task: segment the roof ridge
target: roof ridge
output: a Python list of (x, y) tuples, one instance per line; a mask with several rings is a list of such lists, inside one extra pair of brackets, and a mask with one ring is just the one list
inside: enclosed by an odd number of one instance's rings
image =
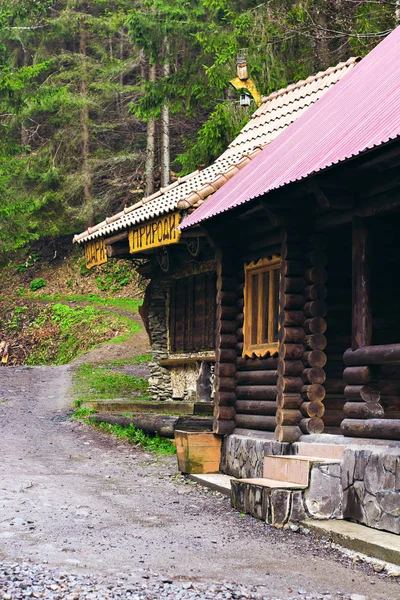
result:
[(243, 154), (238, 162), (230, 164), (225, 171), (222, 171), (216, 174), (213, 180), (204, 184), (200, 189), (190, 191), (185, 198), (180, 199), (178, 203), (178, 209), (185, 210), (189, 209), (193, 207), (198, 207), (210, 195), (216, 192), (219, 188), (236, 174), (240, 170), (245, 166), (260, 152), (262, 148), (258, 147), (251, 152), (247, 152)]
[[(273, 132), (278, 132), (293, 122), (298, 111), (307, 110), (308, 106), (307, 97), (313, 98), (313, 93), (331, 88), (332, 82), (332, 75), (340, 72), (362, 60), (355, 56), (347, 60), (327, 69), (272, 93), (263, 99), (263, 105), (254, 112), (250, 120), (238, 135), (218, 158), (209, 165), (201, 170), (197, 169), (149, 195), (144, 197), (122, 210), (83, 232), (74, 236), (74, 241), (78, 242), (89, 237), (98, 237), (104, 231), (119, 229), (125, 224), (135, 222), (136, 218), (135, 214), (138, 210), (139, 220), (142, 213), (148, 215), (150, 209), (145, 206), (155, 200), (159, 211), (165, 203), (169, 206), (173, 200), (177, 202), (177, 208), (190, 210), (203, 202), (205, 198), (214, 192), (246, 163), (250, 160), (248, 155), (257, 152), (257, 148), (262, 147), (269, 144), (270, 140), (263, 144), (262, 135), (256, 135), (259, 125), (252, 127), (252, 123), (257, 119), (268, 120), (263, 125), (263, 131), (269, 135)], [(289, 102), (284, 115), (280, 109), (281, 102), (268, 104), (268, 102), (287, 94), (289, 99), (292, 92), (305, 87), (305, 93), (300, 96), (304, 101), (305, 106), (291, 110), (293, 102)], [(306, 88), (318, 80), (322, 81), (318, 86), (318, 90), (311, 91)], [(279, 122), (284, 118), (285, 122), (284, 127), (279, 127)]]
[(335, 72), (360, 61), (362, 57), (356, 56), (358, 57), (350, 57), (347, 61), (343, 61), (334, 66), (310, 76), (304, 80), (300, 80), (296, 83), (290, 84), (286, 87), (279, 90), (273, 92), (267, 96), (263, 96), (262, 101), (264, 105), (267, 102), (292, 91), (299, 88), (309, 84), (317, 80), (327, 76)]

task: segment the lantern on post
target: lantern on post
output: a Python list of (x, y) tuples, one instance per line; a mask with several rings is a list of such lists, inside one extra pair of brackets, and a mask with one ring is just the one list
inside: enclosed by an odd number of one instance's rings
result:
[(250, 95), (245, 92), (241, 92), (240, 97), (240, 106), (250, 106), (251, 102), (251, 98)]
[[(251, 96), (253, 97), (258, 107), (262, 105), (262, 99), (253, 80), (249, 76), (247, 62), (247, 49), (241, 49), (236, 57), (237, 67), (237, 77), (230, 82), (236, 90), (240, 91), (240, 106), (249, 106), (251, 103)], [(247, 94), (245, 90), (247, 90)]]

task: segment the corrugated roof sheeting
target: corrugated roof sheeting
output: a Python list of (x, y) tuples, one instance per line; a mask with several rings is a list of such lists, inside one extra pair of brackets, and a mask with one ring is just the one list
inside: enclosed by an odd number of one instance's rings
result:
[(324, 95), (320, 100), (306, 111), (270, 145), (265, 148), (257, 157), (209, 200), (183, 221), (182, 225), (184, 229), (281, 187), (304, 178), (395, 139), (400, 136), (400, 28), (397, 28), (362, 60), (359, 65)]
[(318, 100), (333, 84), (355, 65), (358, 59), (352, 58), (346, 62), (291, 85), (264, 98), (262, 106), (258, 108), (249, 122), (221, 156), (210, 166), (185, 177), (162, 190), (109, 218), (75, 237), (74, 241), (81, 243), (89, 240), (111, 235), (134, 225), (176, 210), (179, 202), (185, 200), (192, 194), (201, 190), (206, 184), (215, 181), (219, 175), (227, 173), (232, 166), (238, 165), (243, 158), (253, 154), (255, 150), (268, 144), (278, 136), (312, 104)]

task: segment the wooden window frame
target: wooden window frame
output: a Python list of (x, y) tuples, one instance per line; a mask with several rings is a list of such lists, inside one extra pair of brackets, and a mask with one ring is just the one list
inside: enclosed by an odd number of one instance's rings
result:
[[(244, 322), (243, 329), (244, 339), (243, 356), (255, 356), (262, 357), (276, 352), (278, 348), (278, 341), (274, 340), (274, 316), (278, 317), (279, 306), (275, 306), (275, 286), (274, 271), (280, 270), (281, 262), (281, 257), (275, 256), (270, 259), (265, 258), (245, 265), (244, 309)], [(253, 298), (254, 292), (252, 278), (255, 275), (260, 275), (270, 272), (269, 281), (268, 302), (265, 301), (264, 294), (264, 286), (260, 285), (261, 277), (259, 277), (257, 285), (258, 289), (257, 320), (256, 328), (257, 334), (257, 343), (252, 345), (251, 341), (252, 331), (254, 325), (253, 318)], [(263, 331), (265, 330), (266, 310), (268, 304), (268, 343), (262, 342)]]
[[(176, 277), (172, 279), (169, 295), (167, 318), (168, 326), (168, 352), (170, 356), (187, 354), (192, 355), (208, 352), (215, 352), (216, 346), (215, 334), (216, 320), (216, 298), (217, 290), (216, 285), (217, 275), (214, 269), (205, 271), (194, 272), (189, 275)], [(200, 276), (203, 280), (204, 292), (204, 304), (202, 304), (202, 314), (203, 324), (201, 328), (201, 341), (196, 342), (195, 337), (199, 335), (198, 324), (196, 328), (196, 299), (196, 281)], [(178, 321), (176, 315), (178, 302), (183, 313), (180, 325), (183, 329), (178, 337), (176, 331)], [(178, 298), (177, 282), (185, 282), (184, 297)]]

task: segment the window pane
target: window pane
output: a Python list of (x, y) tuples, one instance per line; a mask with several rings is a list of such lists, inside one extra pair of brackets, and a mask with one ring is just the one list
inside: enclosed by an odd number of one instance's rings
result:
[(257, 344), (257, 338), (258, 316), (258, 307), (259, 277), (258, 273), (251, 276), (251, 300), (252, 298), (251, 307), (251, 327), (250, 334), (251, 338), (250, 340), (250, 344), (253, 345)]
[(273, 339), (274, 342), (278, 341), (278, 326), (279, 304), (279, 296), (280, 274), (280, 269), (276, 269), (273, 271), (274, 281), (274, 316)]
[(269, 305), (270, 283), (270, 273), (271, 272), (267, 271), (261, 274), (263, 282), (263, 312), (262, 335), (262, 343), (268, 343), (269, 339), (268, 337), (269, 317)]

